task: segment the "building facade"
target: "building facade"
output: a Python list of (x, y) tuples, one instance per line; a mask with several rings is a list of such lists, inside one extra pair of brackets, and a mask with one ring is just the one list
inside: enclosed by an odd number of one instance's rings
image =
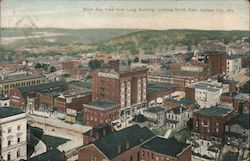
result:
[(250, 147), (250, 124), (249, 122), (250, 118), (250, 114), (240, 114), (235, 118), (234, 118), (230, 121), (226, 123), (225, 128), (225, 139), (226, 143), (237, 147), (245, 148), (249, 149)]
[(196, 100), (198, 104), (199, 104), (201, 108), (205, 108), (216, 105), (220, 100), (220, 96), (221, 94), (229, 91), (229, 86), (221, 83), (215, 82), (201, 82), (193, 84), (185, 89), (185, 96), (187, 99)]
[(165, 122), (166, 116), (165, 108), (160, 106), (155, 106), (157, 107), (151, 107), (144, 111), (143, 114), (145, 117), (146, 118), (151, 122), (153, 122), (157, 125), (159, 126), (163, 126)]
[(95, 101), (88, 104), (83, 104), (83, 121), (85, 125), (94, 127), (95, 126), (102, 124), (111, 124), (111, 122), (118, 119), (119, 117), (119, 115), (120, 105), (116, 103), (106, 102)]
[(164, 83), (170, 83), (175, 85), (176, 89), (176, 90), (181, 91), (185, 91), (185, 87), (189, 86), (193, 83), (197, 82), (199, 80), (195, 77), (191, 76), (176, 76), (164, 74), (163, 74), (152, 73), (148, 75), (148, 81)]
[(16, 88), (21, 87), (30, 86), (39, 84), (43, 83), (43, 78), (41, 76), (29, 75), (17, 75), (15, 76), (2, 76), (1, 80), (0, 81), (0, 94), (4, 94), (9, 95), (11, 90), (16, 87)]
[(165, 124), (168, 129), (174, 130), (178, 130), (182, 129), (187, 126), (187, 122), (188, 122), (191, 117), (192, 119), (192, 110), (186, 109), (184, 107), (178, 106), (180, 107), (173, 108), (166, 111), (166, 122)]
[(217, 106), (213, 106), (209, 108), (204, 108), (197, 110), (193, 113), (193, 128), (192, 135), (196, 138), (198, 138), (202, 140), (205, 140), (220, 144), (224, 141), (224, 126), (226, 122), (230, 120), (234, 117), (234, 113), (233, 110), (231, 110), (225, 107)]
[(25, 113), (20, 109), (9, 107), (4, 107), (0, 108), (0, 154), (3, 158), (6, 161), (18, 161), (22, 159), (26, 160), (27, 156), (27, 140), (26, 142), (27, 136), (27, 117)]
[(241, 63), (241, 56), (239, 55), (230, 55), (229, 57), (228, 55), (227, 62), (227, 67), (226, 71), (227, 75), (230, 75), (235, 74), (240, 72), (242, 66)]
[(78, 160), (85, 161), (137, 161), (154, 161), (158, 159), (158, 161), (162, 160), (183, 161), (191, 161), (191, 146), (187, 144), (180, 143), (174, 139), (167, 139), (158, 137), (153, 134), (150, 130), (146, 128), (142, 128), (137, 125), (132, 126), (119, 131), (115, 132), (103, 137), (96, 141), (83, 147), (80, 151)]
[(147, 98), (147, 78), (148, 68), (136, 68), (132, 69), (123, 71), (117, 71), (110, 69), (102, 69), (94, 71), (93, 76), (92, 101), (101, 101), (114, 102), (120, 104), (121, 109), (120, 112), (121, 117), (124, 117), (126, 115), (133, 115), (137, 111), (142, 108), (146, 106)]

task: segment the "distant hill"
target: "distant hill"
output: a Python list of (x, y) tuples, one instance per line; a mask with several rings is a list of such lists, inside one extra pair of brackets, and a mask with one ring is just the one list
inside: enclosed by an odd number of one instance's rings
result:
[[(12, 50), (10, 53), (14, 54), (15, 49), (24, 47), (28, 48), (44, 46), (51, 46), (66, 47), (66, 53), (76, 55), (80, 53), (80, 51), (89, 52), (101, 51), (108, 54), (113, 52), (120, 53), (126, 52), (132, 54), (137, 54), (140, 50), (145, 51), (163, 51), (172, 46), (181, 45), (196, 45), (205, 40), (220, 40), (227, 44), (230, 42), (241, 39), (244, 37), (248, 37), (249, 42), (249, 31), (216, 31), (194, 30), (147, 30), (125, 29), (68, 29), (46, 28), (5, 28), (1, 30), (2, 43), (4, 39), (15, 39), (13, 43), (5, 44), (3, 47), (7, 50)], [(28, 52), (28, 56), (34, 54)], [(73, 44), (76, 46), (71, 46)]]
[[(46, 39), (42, 36), (39, 40), (41, 44), (44, 40), (45, 45), (46, 44), (46, 40), (49, 39), (53, 39), (53, 42), (62, 43), (64, 44), (73, 42), (87, 44), (93, 44), (113, 38), (120, 36), (125, 35), (132, 32), (138, 31), (140, 30), (128, 29), (69, 29), (49, 28), (2, 28), (1, 31), (1, 37), (4, 38), (26, 37), (30, 36), (34, 36), (38, 35), (43, 32), (54, 34), (60, 34), (63, 36), (52, 36), (46, 37)], [(17, 41), (16, 43), (21, 45), (23, 43), (21, 43)], [(36, 42), (38, 38), (34, 38), (37, 39), (32, 42)]]
[(126, 50), (132, 53), (136, 54), (138, 51), (138, 49), (146, 51), (158, 51), (165, 50), (168, 46), (173, 45), (196, 45), (200, 42), (208, 40), (220, 40), (227, 44), (230, 42), (237, 40), (242, 39), (242, 37), (248, 37), (249, 41), (249, 31), (214, 31), (192, 30), (166, 30), (162, 31), (154, 30), (148, 30), (144, 31), (133, 32), (126, 35), (119, 36), (115, 38), (111, 38), (109, 41), (105, 41), (99, 44), (98, 45), (98, 50), (103, 51), (108, 53), (113, 52), (117, 52)]

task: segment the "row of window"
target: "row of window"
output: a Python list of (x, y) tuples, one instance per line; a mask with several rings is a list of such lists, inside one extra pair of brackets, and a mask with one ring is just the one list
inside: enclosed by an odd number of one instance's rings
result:
[[(12, 144), (12, 140), (8, 140), (8, 146), (11, 146)], [(17, 143), (20, 143), (21, 140), (19, 136), (17, 139)]]
[[(10, 126), (8, 129), (8, 133), (11, 133), (12, 132), (12, 128)], [(21, 128), (21, 125), (18, 125), (17, 128), (18, 132)]]
[[(10, 151), (7, 155), (7, 161), (13, 160), (14, 158), (11, 154), (11, 153)], [(16, 153), (16, 158), (19, 158), (21, 156), (20, 149), (18, 149)]]
[(17, 83), (4, 85), (4, 87), (5, 89), (10, 88), (17, 87), (21, 87), (27, 85), (25, 86), (39, 84), (40, 82), (40, 80), (35, 81), (34, 79), (33, 81), (23, 82), (19, 83), (21, 82)]

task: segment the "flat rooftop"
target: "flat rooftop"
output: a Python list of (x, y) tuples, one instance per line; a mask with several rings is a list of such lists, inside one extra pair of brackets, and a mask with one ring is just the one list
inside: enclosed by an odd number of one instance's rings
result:
[(91, 89), (92, 88), (92, 84), (88, 82), (85, 82), (77, 80), (78, 81), (75, 81), (69, 82), (69, 85), (74, 85), (74, 86), (86, 88)]
[(191, 85), (192, 88), (201, 89), (210, 91), (214, 92), (218, 91), (221, 87), (221, 86), (215, 84), (209, 83), (198, 83)]
[(235, 99), (242, 100), (246, 100), (247, 101), (248, 100), (250, 95), (245, 93), (238, 93), (235, 97)]
[(174, 86), (173, 84), (169, 83), (164, 83), (154, 82), (150, 81), (149, 83), (148, 81), (147, 90), (150, 92), (155, 92), (164, 90), (168, 89), (172, 89)]
[(24, 113), (25, 112), (21, 109), (16, 108), (12, 107), (0, 107), (0, 119), (16, 115)]
[(190, 99), (184, 98), (183, 98), (179, 100), (171, 98), (167, 98), (166, 101), (169, 101), (176, 104), (181, 105), (187, 106), (191, 104), (194, 104), (196, 101)]
[(158, 112), (165, 111), (165, 108), (164, 108), (160, 106), (154, 106), (156, 107), (147, 108), (149, 109), (145, 110), (145, 112), (157, 113)]
[(95, 102), (92, 102), (86, 105), (88, 105), (93, 106), (99, 108), (105, 109), (115, 107), (113, 106), (119, 105), (117, 103), (109, 102), (93, 101)]
[(0, 101), (4, 101), (10, 99), (8, 97), (0, 94)]
[(211, 116), (222, 116), (227, 114), (230, 110), (230, 109), (218, 106), (213, 106), (209, 108), (203, 108), (197, 111), (197, 113), (204, 115)]
[(6, 76), (4, 79), (0, 79), (0, 83), (5, 82), (14, 81), (18, 81), (30, 79), (41, 78), (41, 76), (33, 75), (16, 75), (12, 76)]
[(242, 57), (242, 55), (238, 54), (231, 54), (233, 55), (229, 55), (228, 58), (228, 59), (233, 60), (234, 59), (238, 59)]

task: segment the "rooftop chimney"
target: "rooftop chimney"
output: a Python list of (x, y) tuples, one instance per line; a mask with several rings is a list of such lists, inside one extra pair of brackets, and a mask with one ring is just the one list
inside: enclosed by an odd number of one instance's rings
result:
[(104, 127), (103, 132), (103, 136), (107, 135), (106, 134), (106, 129)]
[(127, 141), (125, 145), (126, 149), (129, 149), (129, 142)]
[(119, 144), (116, 148), (116, 151), (119, 155), (121, 152), (121, 146)]

